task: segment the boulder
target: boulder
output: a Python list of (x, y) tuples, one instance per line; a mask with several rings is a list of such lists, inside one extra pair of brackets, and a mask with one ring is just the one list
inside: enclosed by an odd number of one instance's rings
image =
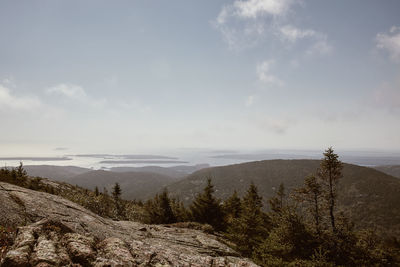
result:
[(1, 262), (1, 266), (258, 266), (249, 260), (242, 257), (216, 236), (198, 230), (159, 225), (146, 225), (141, 223), (128, 221), (115, 221), (103, 218), (72, 202), (55, 195), (34, 191), (9, 184), (0, 182), (0, 225), (9, 226), (23, 225), (18, 228), (16, 238), (14, 243)]

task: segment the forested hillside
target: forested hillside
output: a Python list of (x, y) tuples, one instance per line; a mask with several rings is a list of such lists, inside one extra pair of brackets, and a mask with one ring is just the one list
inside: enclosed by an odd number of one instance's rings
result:
[(110, 191), (112, 187), (115, 183), (119, 183), (123, 189), (122, 196), (123, 198), (131, 200), (135, 199), (140, 200), (145, 200), (154, 196), (159, 191), (167, 185), (172, 183), (178, 180), (178, 178), (155, 173), (143, 172), (115, 172), (99, 170), (84, 173), (73, 177), (69, 179), (69, 183), (93, 190), (96, 186), (101, 189), (106, 188)]
[[(184, 179), (168, 186), (171, 195), (180, 199), (187, 205), (191, 203), (195, 197), (205, 186), (207, 177), (211, 177), (215, 188), (215, 196), (221, 199), (226, 199), (236, 190), (239, 196), (243, 196), (251, 182), (257, 186), (260, 194), (263, 198), (264, 207), (268, 207), (267, 202), (277, 191), (279, 186), (282, 182), (288, 191), (301, 185), (306, 177), (311, 174), (315, 174), (321, 161), (315, 160), (267, 160), (205, 169), (196, 172)], [(383, 229), (389, 229), (400, 234), (400, 187), (400, 180), (371, 168), (348, 164), (343, 164), (343, 178), (339, 183), (339, 207), (351, 216), (358, 226), (371, 226), (375, 225)]]
[(380, 171), (398, 178), (400, 178), (400, 165), (381, 165), (383, 166), (379, 166), (373, 167), (376, 169)]

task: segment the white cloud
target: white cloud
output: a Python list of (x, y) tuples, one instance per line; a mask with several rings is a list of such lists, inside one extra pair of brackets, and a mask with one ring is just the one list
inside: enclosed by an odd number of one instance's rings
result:
[(288, 42), (292, 44), (303, 39), (308, 39), (311, 43), (305, 53), (309, 55), (324, 55), (328, 54), (332, 51), (332, 47), (328, 41), (327, 35), (312, 29), (302, 29), (294, 25), (288, 24), (289, 16), (287, 16), (295, 4), (302, 3), (298, 0), (236, 0), (230, 5), (223, 6), (213, 25), (219, 30), (228, 46), (232, 50), (241, 50), (254, 47), (267, 42), (271, 42), (274, 38), (282, 42)]
[(276, 16), (280, 16), (285, 15), (294, 1), (292, 0), (249, 0), (245, 1), (241, 0), (237, 0), (231, 5), (227, 5), (222, 8), (217, 18), (217, 23), (222, 24), (226, 23), (230, 17), (248, 18), (255, 19), (258, 17), (268, 15)]
[(25, 96), (25, 97), (16, 96), (12, 94), (10, 89), (2, 85), (0, 85), (0, 109), (4, 109), (9, 110), (7, 109), (18, 110), (32, 110), (41, 107), (41, 103), (39, 99), (35, 97), (29, 97)]
[(259, 81), (264, 82), (262, 83), (272, 84), (280, 86), (282, 86), (284, 85), (283, 81), (282, 81), (270, 73), (272, 65), (276, 64), (274, 60), (267, 60), (263, 62), (262, 62), (257, 65), (256, 71)]
[(247, 97), (245, 101), (245, 105), (246, 107), (250, 107), (254, 104), (255, 98), (255, 96), (253, 95), (251, 95)]
[(264, 24), (256, 22), (240, 26), (234, 27), (230, 25), (216, 25), (217, 28), (220, 32), (223, 38), (229, 49), (235, 51), (239, 51), (255, 47), (265, 38), (264, 33), (266, 30)]
[(307, 38), (312, 40), (312, 45), (307, 49), (306, 54), (309, 55), (326, 55), (332, 53), (333, 47), (329, 44), (327, 36), (324, 34), (311, 29), (307, 29), (303, 30), (292, 25), (286, 25), (279, 28), (279, 34), (281, 35), (281, 39), (294, 43), (299, 40)]
[(283, 17), (289, 11), (291, 6), (296, 1), (292, 0), (249, 0), (245, 1), (237, 0), (230, 5), (223, 6), (213, 25), (220, 31), (225, 41), (231, 50), (241, 50), (245, 48), (253, 47), (259, 43), (264, 39), (267, 32), (272, 32), (271, 26), (276, 24), (272, 22), (279, 17)]
[(313, 30), (309, 29), (305, 30), (302, 30), (291, 25), (285, 25), (279, 29), (281, 34), (282, 34), (283, 38), (291, 42), (295, 42), (299, 39), (301, 39), (307, 37), (313, 37), (317, 35), (317, 33)]
[(389, 32), (389, 34), (383, 33), (378, 33), (376, 37), (377, 45), (378, 48), (385, 50), (388, 52), (392, 60), (397, 61), (395, 62), (400, 62), (400, 27), (392, 26)]
[(291, 0), (250, 0), (246, 1), (236, 1), (232, 4), (235, 9), (235, 14), (240, 17), (249, 18), (256, 18), (263, 15), (272, 15), (277, 16), (284, 15), (288, 10), (293, 1)]
[(104, 107), (107, 101), (103, 98), (99, 99), (94, 98), (88, 95), (82, 86), (62, 83), (57, 85), (50, 88), (46, 89), (47, 94), (56, 94), (64, 96), (71, 99), (76, 100), (80, 102), (90, 106), (94, 108), (99, 108)]
[(217, 17), (216, 22), (221, 25), (222, 24), (224, 24), (227, 20), (230, 15), (230, 9), (232, 9), (228, 6), (223, 6), (218, 16)]
[(83, 88), (80, 86), (68, 84), (59, 84), (55, 86), (47, 89), (46, 91), (49, 93), (54, 93), (59, 94), (72, 98), (82, 99), (87, 97), (87, 95)]

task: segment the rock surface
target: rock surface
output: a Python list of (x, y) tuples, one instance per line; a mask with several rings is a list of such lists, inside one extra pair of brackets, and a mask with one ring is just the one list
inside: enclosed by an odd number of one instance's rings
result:
[(0, 266), (200, 266), (257, 266), (249, 260), (242, 258), (215, 236), (197, 230), (171, 227), (158, 225), (147, 225), (135, 222), (123, 221), (114, 221), (100, 217), (78, 205), (55, 195), (39, 192), (0, 182), (0, 225), (6, 226), (27, 225), (18, 228), (16, 239), (13, 246), (7, 253)]

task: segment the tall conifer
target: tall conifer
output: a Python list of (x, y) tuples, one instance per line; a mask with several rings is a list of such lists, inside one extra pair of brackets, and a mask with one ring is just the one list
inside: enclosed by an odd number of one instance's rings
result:
[(326, 150), (324, 154), (324, 158), (322, 159), (318, 173), (318, 177), (323, 181), (326, 191), (325, 198), (328, 206), (329, 212), (330, 221), (333, 232), (336, 232), (335, 217), (335, 212), (337, 193), (337, 184), (339, 179), (342, 178), (342, 162), (338, 158), (340, 157), (336, 154), (335, 154), (332, 147), (331, 147)]
[(214, 187), (211, 182), (211, 178), (207, 178), (207, 184), (202, 193), (197, 195), (196, 199), (195, 199), (190, 207), (191, 214), (194, 220), (201, 223), (207, 223), (213, 226), (215, 230), (223, 230), (224, 226), (224, 218), (222, 210), (218, 200), (213, 196), (214, 192)]
[(229, 230), (231, 239), (237, 244), (237, 249), (241, 252), (246, 256), (251, 256), (254, 250), (258, 245), (262, 243), (267, 234), (267, 230), (265, 226), (264, 214), (261, 210), (262, 206), (262, 197), (258, 195), (258, 189), (252, 182), (248, 189), (246, 194), (243, 198), (241, 212), (239, 218), (235, 219), (232, 226)]

